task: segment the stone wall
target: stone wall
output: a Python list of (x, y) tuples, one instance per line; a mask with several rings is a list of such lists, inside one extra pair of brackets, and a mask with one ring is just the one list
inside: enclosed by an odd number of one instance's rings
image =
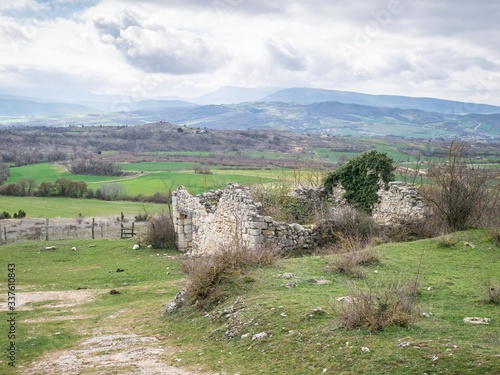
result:
[(196, 253), (212, 253), (220, 246), (235, 244), (253, 249), (263, 246), (277, 246), (284, 250), (291, 250), (299, 248), (306, 248), (314, 246), (317, 235), (312, 227), (306, 227), (295, 223), (291, 224), (282, 222), (278, 222), (267, 216), (259, 215), (260, 204), (253, 201), (249, 188), (229, 182), (225, 191), (210, 192), (195, 196), (190, 195), (182, 185), (173, 194), (172, 200), (174, 223), (177, 236), (177, 245), (180, 250)]
[(373, 218), (377, 221), (389, 225), (394, 224), (423, 221), (430, 213), (430, 208), (422, 201), (419, 193), (414, 185), (404, 182), (395, 181), (389, 183), (389, 190), (380, 189), (378, 194), (381, 198), (380, 202), (374, 206), (372, 214)]
[[(322, 235), (315, 226), (305, 226), (294, 223), (277, 222), (272, 217), (259, 215), (260, 203), (253, 201), (249, 188), (229, 182), (225, 190), (218, 190), (193, 196), (182, 186), (172, 193), (172, 203), (175, 229), (177, 237), (176, 242), (179, 250), (197, 253), (211, 253), (221, 246), (234, 244), (254, 249), (263, 246), (277, 246), (283, 250), (307, 249), (316, 246)], [(412, 221), (424, 220), (428, 214), (428, 208), (421, 200), (415, 187), (410, 184), (399, 182), (391, 182), (388, 190), (380, 189), (381, 202), (374, 207), (373, 214), (374, 219), (385, 224), (405, 223)], [(309, 191), (302, 189), (296, 195), (305, 199), (321, 198), (325, 195), (321, 190)], [(342, 198), (342, 191), (340, 190), (329, 198), (336, 206), (345, 204)]]

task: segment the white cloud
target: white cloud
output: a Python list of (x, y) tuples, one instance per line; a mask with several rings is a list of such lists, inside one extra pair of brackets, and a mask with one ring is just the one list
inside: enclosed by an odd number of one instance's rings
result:
[[(0, 92), (13, 85), (28, 87), (47, 85), (56, 87), (73, 86), (98, 92), (140, 96), (194, 96), (228, 85), (252, 87), (261, 86), (306, 86), (366, 92), (438, 97), (461, 100), (487, 90), (489, 95), (482, 95), (487, 102), (500, 105), (500, 94), (490, 82), (497, 84), (500, 79), (500, 54), (498, 20), (500, 16), (500, 3), (493, 0), (473, 2), (462, 0), (421, 1), (385, 0), (340, 2), (283, 0), (271, 2), (267, 0), (149, 0), (138, 2), (130, 0), (56, 0), (47, 11), (46, 4), (32, 0), (0, 1), (0, 41), (2, 48), (0, 59)], [(41, 9), (37, 16), (27, 10)]]

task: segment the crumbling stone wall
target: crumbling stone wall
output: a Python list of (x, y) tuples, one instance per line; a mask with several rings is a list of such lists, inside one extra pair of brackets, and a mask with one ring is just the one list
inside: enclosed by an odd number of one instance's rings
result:
[[(295, 223), (276, 222), (272, 217), (259, 215), (260, 203), (253, 201), (249, 188), (235, 183), (228, 183), (226, 189), (213, 191), (193, 196), (182, 186), (172, 193), (172, 203), (175, 229), (177, 237), (176, 242), (179, 250), (197, 253), (210, 253), (216, 251), (219, 246), (235, 244), (253, 249), (263, 246), (277, 246), (283, 250), (307, 249), (316, 246), (322, 237), (318, 228), (313, 225), (306, 226)], [(386, 224), (405, 223), (411, 221), (424, 220), (428, 213), (428, 207), (421, 200), (416, 189), (413, 185), (401, 182), (390, 182), (388, 190), (380, 189), (379, 194), (382, 200), (374, 207), (373, 214), (375, 220)], [(322, 198), (325, 192), (301, 189), (297, 194), (305, 199)], [(331, 196), (333, 202), (338, 205), (346, 204), (342, 197), (342, 189)]]
[(307, 248), (315, 245), (317, 236), (315, 229), (297, 224), (292, 224), (276, 221), (270, 217), (260, 215), (258, 211), (260, 204), (253, 201), (249, 188), (233, 183), (229, 183), (224, 191), (215, 191), (192, 197), (182, 185), (173, 193), (172, 200), (174, 223), (177, 236), (177, 245), (180, 250), (196, 253), (212, 253), (221, 245), (228, 245), (235, 244), (253, 249), (263, 245), (268, 246), (275, 245), (284, 250), (291, 250), (299, 248)]
[(388, 225), (404, 223), (415, 223), (426, 219), (430, 213), (430, 208), (422, 200), (415, 186), (405, 182), (395, 181), (389, 183), (389, 190), (380, 189), (378, 194), (381, 198), (380, 202), (374, 206), (372, 213), (373, 218), (377, 221)]

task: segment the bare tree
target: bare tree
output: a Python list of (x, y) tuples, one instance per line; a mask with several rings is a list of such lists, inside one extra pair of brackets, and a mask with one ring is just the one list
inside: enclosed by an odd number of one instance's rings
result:
[(494, 211), (498, 205), (498, 197), (499, 188), (491, 183), (494, 176), (491, 170), (472, 163), (468, 156), (469, 145), (464, 141), (454, 140), (449, 146), (445, 160), (429, 162), (428, 171), (429, 183), (420, 190), (422, 194), (432, 206), (439, 222), (445, 231), (454, 231), (463, 230), (479, 224), (481, 219), (489, 212)]

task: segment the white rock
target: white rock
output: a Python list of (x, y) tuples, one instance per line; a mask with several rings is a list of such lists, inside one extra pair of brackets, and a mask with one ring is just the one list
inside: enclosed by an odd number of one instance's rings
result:
[(136, 244), (131, 248), (134, 250), (136, 250), (140, 248), (140, 246)]
[(370, 349), (367, 347), (362, 347), (361, 350), (366, 353), (370, 352)]
[(72, 247), (71, 249), (72, 251), (76, 251), (78, 249), (76, 247)]
[(269, 335), (265, 332), (261, 332), (261, 333), (256, 334), (252, 336), (252, 341), (255, 340), (260, 340), (268, 336)]

